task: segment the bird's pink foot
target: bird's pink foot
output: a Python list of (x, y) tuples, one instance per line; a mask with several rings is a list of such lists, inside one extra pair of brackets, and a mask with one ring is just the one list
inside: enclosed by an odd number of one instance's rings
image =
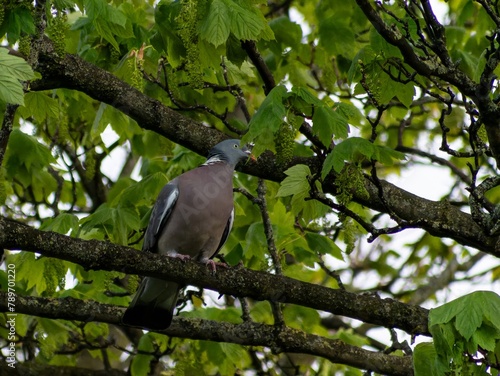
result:
[(211, 270), (213, 275), (214, 273), (215, 275), (217, 266), (225, 268), (226, 268), (230, 267), (225, 263), (217, 262), (211, 259), (210, 259), (203, 263), (205, 263)]
[(183, 254), (176, 254), (174, 257), (178, 258), (183, 261), (190, 260), (191, 258), (191, 256)]

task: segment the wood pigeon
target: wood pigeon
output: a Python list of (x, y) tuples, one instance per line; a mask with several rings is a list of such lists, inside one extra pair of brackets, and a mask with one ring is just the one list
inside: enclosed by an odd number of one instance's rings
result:
[[(232, 228), (234, 217), (233, 194), (233, 175), (235, 167), (239, 162), (247, 160), (250, 154), (248, 149), (240, 147), (240, 140), (230, 139), (221, 142), (210, 150), (207, 160), (203, 165), (182, 174), (165, 185), (155, 202), (144, 238), (143, 250), (175, 257), (192, 258), (209, 265), (215, 270), (215, 264), (212, 259), (225, 243)], [(127, 325), (144, 327), (155, 330), (162, 330), (168, 328), (171, 322), (181, 286), (175, 282), (146, 276), (142, 281), (133, 300), (122, 317), (122, 322)]]

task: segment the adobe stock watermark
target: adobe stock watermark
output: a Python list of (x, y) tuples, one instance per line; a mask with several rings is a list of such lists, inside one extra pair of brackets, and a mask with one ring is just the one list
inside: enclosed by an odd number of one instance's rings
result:
[(8, 346), (8, 353), (6, 358), (7, 364), (10, 368), (15, 368), (16, 362), (16, 342), (15, 344), (16, 336), (16, 319), (17, 315), (15, 307), (16, 299), (16, 271), (15, 264), (7, 264), (7, 278), (8, 282), (7, 293), (7, 305), (8, 309), (7, 318), (8, 336), (7, 334)]

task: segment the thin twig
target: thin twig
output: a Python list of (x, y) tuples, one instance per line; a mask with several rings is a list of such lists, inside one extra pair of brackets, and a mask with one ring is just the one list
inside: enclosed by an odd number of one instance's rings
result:
[(264, 83), (264, 91), (266, 95), (276, 86), (274, 76), (257, 49), (255, 41), (242, 41), (241, 44), (243, 48), (247, 53), (250, 59), (256, 68), (258, 72)]
[(341, 279), (339, 274), (334, 270), (330, 270), (325, 264), (323, 260), (321, 255), (318, 255), (319, 260), (318, 263), (323, 271), (325, 271), (326, 274), (335, 279), (340, 289), (344, 290), (346, 289)]
[[(272, 226), (267, 207), (267, 202), (265, 197), (266, 191), (265, 181), (259, 178), (257, 192), (258, 196), (256, 197), (252, 195), (244, 189), (240, 188), (235, 190), (246, 196), (252, 203), (257, 205), (261, 213), (268, 249), (276, 274), (281, 276), (282, 272), (282, 269), (280, 260), (274, 239), (274, 236)], [(275, 325), (284, 325), (284, 320), (280, 304), (279, 302), (271, 300), (270, 303), (275, 321)]]
[(258, 205), (260, 210), (263, 222), (265, 234), (269, 252), (271, 256), (276, 274), (278, 275), (282, 274), (281, 262), (280, 261), (275, 243), (272, 225), (267, 208), (267, 204), (265, 196), (266, 192), (266, 188), (265, 183), (263, 179), (259, 179), (258, 184), (257, 192), (259, 201)]

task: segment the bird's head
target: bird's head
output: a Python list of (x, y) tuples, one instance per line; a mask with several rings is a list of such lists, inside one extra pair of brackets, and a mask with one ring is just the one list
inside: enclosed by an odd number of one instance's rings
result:
[(214, 146), (210, 151), (207, 158), (207, 164), (218, 162), (216, 161), (223, 161), (234, 167), (240, 162), (245, 161), (251, 156), (251, 152), (250, 147), (245, 146), (243, 147), (240, 146), (240, 140), (236, 139), (230, 139), (221, 142)]

